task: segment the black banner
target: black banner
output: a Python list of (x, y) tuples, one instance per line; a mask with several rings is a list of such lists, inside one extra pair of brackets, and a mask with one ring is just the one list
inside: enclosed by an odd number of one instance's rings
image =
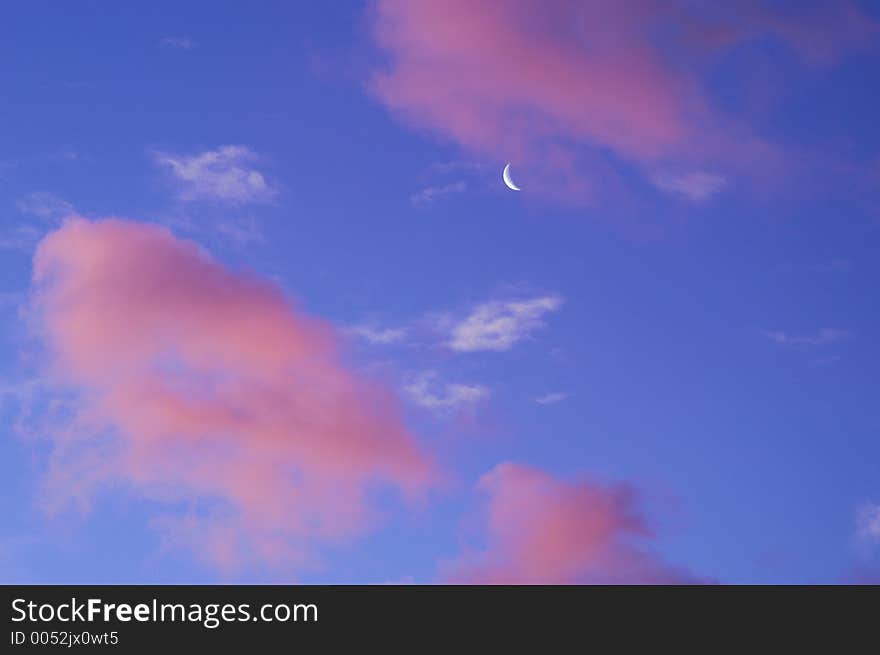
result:
[(621, 645), (643, 643), (645, 639), (674, 643), (702, 640), (708, 629), (714, 640), (746, 646), (766, 645), (769, 638), (786, 644), (792, 639), (849, 639), (861, 632), (873, 639), (880, 587), (593, 587), (311, 586), (9, 586), (2, 588), (6, 629), (3, 651), (109, 649), (121, 652), (179, 652), (258, 648), (270, 651), (304, 647), (361, 649), (394, 646), (420, 652), (442, 644), (466, 651), (476, 636), (500, 644), (563, 644), (592, 649), (610, 638), (618, 651)]

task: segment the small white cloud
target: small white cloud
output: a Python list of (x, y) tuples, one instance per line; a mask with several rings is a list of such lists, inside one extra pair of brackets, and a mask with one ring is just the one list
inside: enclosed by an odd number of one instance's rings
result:
[(489, 389), (483, 385), (456, 383), (441, 383), (435, 371), (428, 371), (421, 374), (403, 388), (405, 395), (415, 404), (439, 415), (446, 415), (462, 411), (473, 410), (475, 406), (486, 400), (490, 395)]
[(453, 325), (448, 345), (455, 351), (463, 352), (484, 351), (504, 351), (544, 326), (543, 318), (545, 314), (560, 309), (563, 300), (557, 295), (548, 295), (522, 300), (492, 301), (479, 305), (462, 321)]
[(654, 178), (654, 184), (659, 188), (667, 192), (683, 196), (689, 200), (697, 203), (706, 201), (728, 186), (726, 178), (718, 174), (700, 171), (680, 175), (659, 175)]
[(261, 172), (248, 165), (258, 159), (257, 155), (245, 146), (229, 145), (190, 156), (161, 152), (153, 153), (155, 162), (169, 170), (180, 187), (180, 198), (185, 201), (194, 201), (201, 200), (227, 203), (237, 205), (270, 200), (277, 192), (269, 186)]
[(371, 326), (363, 325), (349, 328), (347, 332), (362, 339), (367, 342), (373, 345), (388, 345), (398, 343), (404, 340), (408, 334), (407, 328), (378, 328)]
[(46, 221), (56, 221), (68, 215), (75, 213), (75, 209), (71, 203), (49, 192), (34, 192), (26, 195), (17, 200), (16, 207), (20, 213), (27, 215), (31, 215)]
[(571, 393), (561, 392), (554, 392), (539, 396), (534, 398), (534, 402), (543, 405), (555, 404), (563, 401), (571, 397)]
[(161, 47), (174, 49), (189, 50), (196, 47), (196, 43), (189, 36), (165, 36), (158, 42)]
[(219, 234), (237, 247), (244, 247), (255, 244), (263, 244), (266, 240), (259, 222), (253, 217), (245, 218), (221, 220), (216, 224), (216, 229)]
[(784, 331), (778, 331), (762, 330), (761, 334), (772, 341), (780, 345), (793, 346), (801, 345), (814, 346), (826, 345), (838, 342), (852, 336), (850, 331), (833, 328), (822, 328), (812, 334), (795, 335)]
[(880, 544), (880, 504), (876, 503), (867, 503), (858, 511), (856, 519), (856, 532), (858, 537), (864, 541), (873, 544)]
[(437, 186), (431, 186), (423, 188), (411, 196), (411, 202), (417, 206), (424, 206), (432, 203), (439, 198), (453, 194), (464, 192), (467, 188), (467, 183), (464, 181), (458, 181), (449, 184)]

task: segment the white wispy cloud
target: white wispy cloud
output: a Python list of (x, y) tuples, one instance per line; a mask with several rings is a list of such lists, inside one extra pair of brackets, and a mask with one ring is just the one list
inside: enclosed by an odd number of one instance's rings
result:
[(859, 538), (866, 542), (874, 544), (880, 544), (880, 503), (867, 503), (861, 507), (856, 516), (856, 533)]
[(489, 170), (486, 165), (471, 161), (448, 161), (432, 163), (420, 176), (421, 188), (409, 197), (411, 202), (415, 207), (427, 207), (442, 199), (474, 189), (484, 188), (488, 186)]
[(217, 222), (215, 226), (216, 231), (224, 238), (235, 246), (244, 247), (251, 245), (265, 243), (266, 239), (260, 223), (254, 217), (245, 217), (247, 218), (224, 219)]
[(41, 238), (51, 229), (57, 225), (64, 216), (76, 213), (74, 206), (69, 202), (51, 193), (42, 191), (27, 194), (16, 200), (16, 210), (28, 219), (0, 228), (0, 249), (27, 252), (32, 251)]
[(262, 173), (251, 165), (259, 159), (257, 155), (247, 147), (238, 145), (228, 145), (194, 155), (184, 155), (157, 151), (153, 153), (154, 162), (169, 170), (179, 187), (181, 199), (185, 201), (196, 201), (201, 200), (239, 205), (270, 200), (276, 195), (276, 190), (269, 185)]
[(158, 42), (161, 47), (174, 49), (189, 50), (197, 47), (195, 42), (190, 36), (165, 36)]
[(822, 328), (811, 334), (794, 334), (784, 331), (762, 330), (761, 334), (772, 341), (780, 345), (793, 346), (801, 345), (812, 346), (817, 346), (826, 345), (839, 342), (852, 336), (850, 331), (834, 328)]
[(724, 176), (714, 173), (702, 171), (697, 171), (679, 175), (662, 174), (655, 176), (653, 180), (655, 185), (662, 190), (670, 193), (680, 195), (695, 203), (704, 202), (723, 190), (727, 185), (727, 181)]
[(55, 221), (68, 215), (75, 213), (75, 208), (70, 202), (50, 192), (40, 191), (27, 194), (16, 201), (16, 209), (23, 214), (33, 216), (46, 221)]
[(546, 295), (526, 299), (497, 301), (492, 301), (479, 305), (464, 319), (452, 325), (448, 345), (453, 350), (461, 352), (488, 351), (504, 351), (545, 325), (543, 319), (546, 314), (558, 310), (562, 304), (562, 298), (557, 295)]
[(571, 397), (571, 394), (566, 392), (552, 392), (534, 398), (534, 402), (538, 404), (545, 405), (555, 404), (563, 401)]
[(343, 329), (344, 333), (373, 345), (405, 344), (409, 346), (434, 348), (440, 346), (459, 352), (492, 351), (506, 351), (519, 341), (527, 338), (534, 332), (544, 327), (544, 315), (560, 308), (563, 302), (562, 298), (554, 293), (530, 297), (488, 301), (471, 307), (470, 311), (450, 311), (430, 312), (419, 318), (388, 326), (368, 320), (351, 325)]
[(489, 398), (490, 392), (488, 388), (482, 385), (469, 383), (443, 383), (435, 371), (426, 371), (419, 375), (403, 388), (404, 395), (412, 402), (439, 415), (446, 415), (463, 411), (473, 410), (476, 406)]
[(475, 175), (484, 174), (489, 168), (484, 164), (476, 161), (454, 160), (453, 161), (435, 162), (428, 167), (428, 172), (433, 175), (445, 175), (454, 174)]
[(440, 198), (454, 194), (464, 192), (467, 188), (467, 183), (462, 180), (443, 185), (424, 187), (410, 197), (410, 201), (417, 206), (424, 206), (432, 203)]
[(44, 233), (44, 230), (39, 229), (34, 226), (25, 224), (17, 224), (3, 229), (0, 233), (0, 249), (7, 250), (18, 250), (24, 252), (31, 252)]
[(409, 332), (408, 328), (403, 327), (393, 328), (383, 328), (367, 325), (360, 325), (350, 327), (345, 331), (373, 345), (388, 345), (402, 342), (407, 336)]

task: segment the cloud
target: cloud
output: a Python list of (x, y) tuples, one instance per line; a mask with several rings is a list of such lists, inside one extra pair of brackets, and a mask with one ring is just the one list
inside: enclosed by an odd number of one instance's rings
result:
[(346, 332), (362, 339), (372, 345), (389, 345), (399, 343), (406, 339), (409, 332), (407, 328), (380, 328), (364, 325), (348, 328)]
[[(610, 3), (597, 0), (513, 0), (501, 3), (490, 0), (451, 0), (441, 3), (377, 0), (370, 11), (371, 36), (384, 57), (368, 79), (368, 89), (396, 116), (413, 127), (439, 134), (484, 157), (526, 165), (530, 189), (572, 199), (589, 199), (600, 189), (622, 183), (622, 176), (613, 174), (614, 160), (647, 172), (660, 164), (698, 166), (712, 161), (736, 166), (747, 172), (758, 156), (767, 163), (774, 151), (748, 125), (714, 106), (708, 80), (712, 62), (741, 44), (770, 39), (786, 45), (808, 64), (829, 64), (844, 51), (874, 42), (879, 26), (849, 2), (819, 2), (806, 9), (772, 8), (754, 0), (736, 4), (736, 8), (709, 6), (682, 0), (662, 4), (637, 0)], [(682, 187), (692, 191), (701, 186), (692, 178)]]
[(874, 503), (867, 503), (861, 508), (857, 514), (856, 523), (856, 532), (858, 537), (865, 542), (872, 544), (880, 544), (880, 504)]
[(418, 191), (410, 196), (411, 203), (418, 207), (426, 207), (442, 199), (474, 189), (488, 188), (497, 178), (497, 172), (483, 164), (476, 162), (464, 160), (433, 162), (420, 175), (421, 187)]
[(246, 218), (230, 219), (216, 221), (215, 228), (220, 235), (236, 246), (242, 248), (251, 245), (258, 245), (266, 243), (266, 239), (260, 224), (255, 218), (251, 217)]
[(812, 334), (796, 335), (783, 331), (778, 331), (762, 330), (762, 335), (774, 342), (781, 345), (792, 346), (804, 345), (809, 346), (818, 346), (827, 345), (839, 342), (852, 336), (851, 332), (846, 330), (831, 328), (822, 328)]
[(464, 554), (449, 567), (449, 580), (456, 583), (481, 584), (573, 584), (596, 583), (663, 584), (700, 582), (697, 578), (664, 562), (650, 552), (643, 543), (653, 536), (637, 510), (636, 493), (626, 485), (603, 486), (587, 481), (570, 482), (557, 479), (539, 469), (505, 461), (481, 477), (478, 486), (487, 499), (484, 547)]
[(75, 213), (75, 208), (70, 202), (49, 192), (32, 192), (16, 200), (16, 207), (20, 213), (33, 216), (46, 221), (54, 222)]
[[(482, 163), (473, 161), (453, 160), (452, 161), (436, 162), (432, 164), (428, 167), (428, 172), (433, 175), (449, 175), (453, 174), (460, 175), (479, 176), (484, 175), (487, 171), (487, 166)], [(880, 165), (877, 169), (880, 170)]]
[[(376, 42), (390, 57), (390, 65), (376, 72), (371, 82), (373, 91), (391, 108), (417, 124), (436, 129), (477, 150), (491, 152), (510, 150), (502, 146), (506, 139), (522, 151), (533, 141), (559, 133), (595, 140), (626, 151), (652, 152), (677, 139), (685, 131), (667, 72), (641, 46), (616, 46), (630, 39), (601, 38), (601, 30), (634, 31), (637, 27), (624, 10), (606, 10), (594, 29), (574, 3), (492, 2), (453, 0), (440, 6), (394, 0), (377, 2), (373, 25)], [(595, 37), (592, 54), (576, 35), (580, 31)]]
[(446, 347), (458, 352), (491, 351), (508, 350), (517, 342), (528, 337), (534, 332), (544, 327), (543, 316), (559, 309), (563, 301), (559, 295), (547, 294), (542, 296), (488, 301), (474, 306), (468, 311), (441, 311), (429, 312), (413, 320), (391, 327), (384, 327), (368, 321), (345, 328), (343, 332), (373, 345), (391, 345), (406, 342), (409, 346)]
[(724, 176), (712, 173), (698, 171), (678, 176), (658, 176), (654, 181), (657, 187), (669, 193), (680, 195), (693, 202), (700, 203), (708, 200), (722, 190), (728, 184)]
[(554, 392), (552, 393), (548, 393), (534, 398), (534, 402), (543, 405), (557, 404), (571, 397), (571, 393), (561, 392)]
[(442, 416), (465, 411), (472, 411), (475, 407), (489, 398), (490, 392), (488, 388), (482, 385), (474, 384), (450, 383), (444, 384), (438, 381), (438, 377), (436, 371), (428, 371), (419, 375), (402, 389), (406, 396), (415, 404)]
[(462, 321), (452, 326), (448, 346), (456, 351), (463, 352), (486, 351), (502, 351), (510, 349), (513, 345), (544, 326), (543, 316), (560, 308), (563, 300), (557, 295), (547, 295), (522, 300), (492, 301), (479, 305)]
[(0, 249), (20, 251), (30, 253), (49, 227), (54, 227), (63, 217), (75, 213), (73, 205), (67, 201), (49, 192), (33, 192), (19, 198), (16, 202), (16, 208), (20, 214), (38, 219), (7, 226), (0, 235)]
[(205, 201), (240, 205), (271, 200), (278, 193), (266, 181), (262, 173), (248, 165), (258, 159), (257, 155), (245, 146), (229, 145), (190, 156), (159, 152), (153, 153), (154, 162), (169, 170), (180, 189), (181, 199), (185, 201)]
[(411, 196), (411, 202), (417, 206), (424, 206), (432, 203), (440, 198), (454, 194), (464, 192), (467, 188), (467, 183), (464, 181), (458, 181), (444, 185), (424, 187)]
[(159, 45), (165, 48), (187, 50), (195, 48), (196, 44), (189, 36), (166, 36), (159, 41)]
[(16, 250), (24, 252), (31, 252), (35, 245), (42, 236), (43, 231), (32, 225), (24, 224), (18, 224), (4, 230), (0, 235), (0, 249), (9, 250)]
[(368, 491), (377, 485), (398, 490), (407, 498), (416, 498), (435, 482), (435, 469), (401, 419), (395, 399), (388, 389), (354, 375), (339, 362), (333, 327), (302, 312), (268, 281), (225, 268), (192, 242), (176, 238), (167, 228), (117, 219), (94, 221), (73, 217), (40, 243), (35, 258), (30, 318), (46, 349), (48, 374), (59, 393), (75, 398), (70, 415), (55, 431), (47, 484), (47, 509), (57, 511), (72, 504), (87, 507), (94, 496), (107, 487), (121, 488), (166, 504), (169, 510), (154, 521), (169, 547), (187, 547), (216, 566), (313, 564), (322, 546), (345, 542), (373, 526), (380, 512)]

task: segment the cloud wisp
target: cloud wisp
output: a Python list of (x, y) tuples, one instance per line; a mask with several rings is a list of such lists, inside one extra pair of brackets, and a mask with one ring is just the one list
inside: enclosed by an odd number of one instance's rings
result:
[(266, 243), (266, 237), (263, 231), (262, 226), (258, 220), (251, 216), (234, 219), (222, 219), (217, 221), (215, 226), (216, 232), (236, 247), (242, 248), (252, 245), (257, 245)]
[(369, 344), (378, 346), (399, 344), (439, 346), (460, 353), (487, 351), (506, 351), (545, 327), (545, 316), (560, 309), (565, 301), (557, 294), (547, 293), (528, 297), (503, 297), (473, 305), (467, 310), (430, 312), (415, 320), (392, 326), (383, 326), (368, 322), (348, 327), (344, 332)]
[(565, 392), (551, 392), (534, 398), (534, 402), (541, 405), (550, 405), (557, 404), (570, 398), (572, 394)]
[(354, 336), (362, 340), (371, 345), (389, 345), (398, 344), (406, 340), (409, 333), (409, 329), (405, 327), (389, 328), (383, 328), (370, 325), (356, 325), (345, 330), (346, 333)]
[(547, 295), (524, 299), (486, 302), (475, 307), (469, 315), (451, 327), (448, 345), (452, 350), (460, 352), (493, 351), (507, 351), (518, 342), (529, 337), (532, 333), (544, 327), (544, 316), (559, 309), (562, 305), (562, 298), (556, 295)]
[(432, 204), (441, 198), (462, 193), (467, 189), (467, 182), (460, 180), (448, 184), (423, 187), (409, 198), (414, 206), (421, 207), (427, 206)]
[(29, 193), (17, 200), (16, 207), (20, 213), (38, 218), (44, 221), (55, 222), (75, 212), (74, 206), (68, 201), (50, 192), (41, 191)]
[(487, 386), (471, 383), (442, 383), (436, 371), (426, 371), (417, 376), (403, 388), (405, 395), (416, 405), (426, 409), (440, 416), (446, 416), (466, 412), (471, 412), (480, 404), (486, 401), (491, 396), (490, 391)]
[(393, 394), (382, 386), (359, 377), (339, 363), (333, 327), (300, 311), (272, 283), (227, 269), (195, 245), (158, 226), (115, 219), (92, 221), (75, 217), (42, 240), (35, 256), (31, 320), (46, 349), (48, 375), (57, 389), (75, 398), (71, 416), (56, 431), (47, 484), (47, 507), (54, 512), (75, 503), (86, 508), (97, 493), (111, 485), (168, 504), (169, 510), (155, 520), (167, 544), (188, 548), (213, 565), (232, 570), (243, 564), (290, 566), (314, 564), (323, 546), (345, 542), (372, 527), (381, 513), (367, 493), (376, 485), (398, 490), (405, 499), (421, 496), (436, 480), (436, 468), (403, 423)]
[(73, 205), (66, 200), (50, 192), (41, 191), (29, 193), (19, 198), (16, 202), (16, 208), (21, 215), (28, 217), (28, 221), (23, 221), (7, 227), (0, 232), (0, 249), (17, 250), (30, 253), (48, 230), (56, 227), (61, 219), (76, 212)]
[(632, 488), (623, 485), (605, 486), (588, 481), (571, 482), (558, 479), (538, 469), (511, 462), (503, 462), (481, 477), (478, 487), (486, 499), (484, 546), (465, 553), (448, 567), (448, 578), (451, 582), (473, 584), (587, 584), (592, 583), (667, 584), (699, 582), (696, 577), (663, 561), (649, 550), (646, 544), (652, 534), (637, 509), (637, 497)]
[(657, 187), (669, 193), (681, 196), (694, 203), (701, 203), (707, 201), (723, 190), (727, 186), (727, 181), (723, 175), (701, 171), (697, 171), (678, 176), (662, 175), (655, 178), (654, 182)]
[(184, 50), (190, 50), (196, 47), (196, 43), (190, 36), (167, 36), (160, 39), (159, 43), (160, 47), (171, 49)]
[(778, 344), (786, 346), (821, 346), (833, 344), (849, 338), (853, 335), (850, 331), (836, 328), (822, 328), (811, 334), (794, 334), (784, 331), (763, 330), (761, 334), (768, 339)]
[(276, 197), (277, 190), (268, 184), (263, 174), (252, 165), (260, 158), (248, 147), (237, 145), (228, 145), (193, 155), (186, 155), (157, 151), (152, 153), (155, 163), (169, 171), (178, 188), (181, 200), (188, 202), (200, 201), (236, 205), (266, 202)]

